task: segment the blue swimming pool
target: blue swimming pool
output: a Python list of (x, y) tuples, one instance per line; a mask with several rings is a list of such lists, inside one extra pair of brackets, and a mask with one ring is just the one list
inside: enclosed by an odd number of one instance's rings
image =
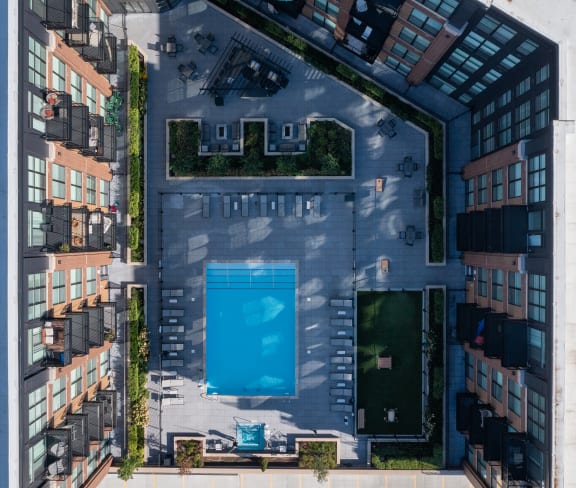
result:
[(294, 263), (209, 263), (206, 267), (206, 372), (207, 394), (242, 396), (294, 396), (296, 387), (295, 316), (296, 268)]

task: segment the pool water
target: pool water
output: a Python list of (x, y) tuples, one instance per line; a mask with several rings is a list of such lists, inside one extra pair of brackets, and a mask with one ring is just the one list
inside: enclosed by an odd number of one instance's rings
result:
[(242, 396), (294, 396), (296, 386), (295, 355), (295, 319), (296, 269), (294, 263), (209, 263), (206, 267), (206, 370), (207, 394)]
[(266, 447), (265, 432), (265, 424), (237, 424), (237, 446), (238, 450), (262, 450)]

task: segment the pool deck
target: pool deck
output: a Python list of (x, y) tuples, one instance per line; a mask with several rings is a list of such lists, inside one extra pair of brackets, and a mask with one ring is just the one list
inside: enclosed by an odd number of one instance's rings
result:
[[(237, 420), (266, 423), (277, 442), (314, 431), (341, 437), (341, 456), (345, 463), (367, 464), (366, 443), (354, 437), (354, 416), (330, 411), (330, 357), (335, 351), (329, 342), (334, 327), (328, 325), (337, 312), (329, 303), (332, 298), (352, 298), (357, 289), (422, 289), (429, 284), (446, 284), (450, 290), (461, 288), (463, 271), (458, 259), (449, 259), (446, 266), (426, 267), (426, 239), (418, 240), (410, 247), (397, 237), (409, 225), (426, 232), (425, 207), (415, 204), (414, 194), (425, 187), (425, 137), (420, 130), (399, 120), (395, 139), (381, 138), (377, 133), (377, 120), (388, 113), (385, 108), (306, 64), (292, 54), (201, 1), (186, 2), (164, 15), (127, 16), (128, 37), (144, 52), (148, 63), (149, 91), (147, 129), (147, 265), (131, 268), (114, 263), (118, 281), (148, 283), (148, 324), (151, 330), (150, 425), (147, 431), (147, 462), (158, 463), (171, 449), (170, 441), (173, 434), (198, 433), (230, 444), (234, 438)], [(291, 260), (298, 263), (298, 394), (296, 399), (229, 398), (207, 399), (203, 393), (204, 343), (204, 262), (208, 260)], [(268, 117), (277, 122), (295, 122), (308, 117), (335, 117), (355, 129), (355, 179), (312, 178), (236, 179), (217, 178), (166, 180), (165, 120), (169, 118), (202, 118), (210, 124), (230, 123), (244, 117)], [(212, 31), (222, 51), (233, 33), (241, 35), (290, 67), (288, 87), (269, 98), (243, 100), (233, 93), (227, 96), (223, 107), (216, 107), (212, 99), (198, 91), (218, 60), (218, 56), (198, 53), (193, 37), (197, 31)], [(161, 345), (157, 326), (161, 321), (161, 288), (183, 288), (184, 294), (177, 308), (185, 311), (184, 368), (177, 368), (184, 385), (177, 387), (186, 404), (163, 406), (159, 403)], [(258, 210), (259, 196), (286, 194), (286, 216), (271, 212), (263, 218)], [(245, 193), (249, 199), (249, 215), (242, 216), (240, 210), (224, 218), (221, 198), (225, 194), (238, 198)], [(294, 205), (296, 193), (308, 200), (317, 194), (323, 199), (320, 215), (305, 209), (303, 217), (295, 217)], [(184, 84), (178, 80), (178, 64), (192, 60), (197, 64), (201, 78)], [(159, 43), (173, 33), (185, 51), (172, 59), (159, 51)], [(410, 178), (399, 172), (396, 166), (408, 155), (421, 164)], [(203, 217), (203, 196), (210, 198), (210, 217)], [(450, 198), (464, 198), (461, 184), (450, 191)], [(376, 178), (387, 178), (382, 192), (376, 191)], [(389, 259), (389, 273), (382, 273), (381, 259)]]

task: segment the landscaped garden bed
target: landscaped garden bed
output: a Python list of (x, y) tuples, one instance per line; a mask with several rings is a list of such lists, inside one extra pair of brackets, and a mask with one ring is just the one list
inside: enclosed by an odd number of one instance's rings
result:
[(175, 463), (179, 468), (181, 474), (190, 474), (193, 468), (200, 468), (204, 466), (203, 448), (203, 444), (201, 440), (192, 439), (175, 440)]
[(328, 474), (328, 470), (337, 468), (337, 442), (331, 441), (299, 441), (299, 458), (298, 463), (299, 467), (313, 470), (314, 475), (319, 482), (325, 481)]
[(429, 204), (428, 221), (428, 255), (430, 263), (445, 263), (444, 204), (444, 150), (444, 126), (435, 118), (402, 101), (396, 96), (319, 49), (310, 44), (267, 17), (257, 10), (232, 0), (213, 0), (213, 2), (241, 20), (302, 57), (305, 61), (326, 73), (336, 77), (388, 108), (399, 118), (413, 123), (429, 133), (427, 187)]
[[(423, 431), (422, 388), (422, 292), (400, 291), (386, 292), (358, 292), (357, 299), (358, 308), (357, 357), (357, 408), (364, 411), (364, 427), (358, 429), (358, 434), (387, 435), (404, 435), (421, 436)], [(390, 358), (391, 364), (379, 369), (378, 358)], [(388, 409), (394, 411), (392, 418), (387, 415)]]
[(119, 477), (124, 480), (131, 478), (134, 471), (144, 464), (145, 427), (148, 425), (149, 419), (148, 403), (149, 391), (146, 386), (149, 354), (149, 336), (145, 321), (144, 288), (132, 287), (129, 299), (128, 309), (129, 331), (129, 353), (127, 387), (128, 396), (127, 400), (128, 408), (127, 428), (128, 438), (127, 454), (124, 458), (118, 472)]
[(130, 88), (128, 110), (129, 132), (128, 152), (129, 156), (129, 196), (128, 213), (130, 217), (130, 226), (128, 230), (128, 246), (130, 250), (130, 261), (135, 262), (144, 262), (144, 226), (145, 214), (144, 205), (145, 183), (144, 152), (144, 119), (146, 111), (147, 85), (146, 67), (143, 59), (136, 46), (131, 45), (128, 51), (128, 61)]
[(218, 153), (207, 155), (199, 155), (200, 143), (200, 129), (198, 120), (170, 120), (168, 124), (168, 143), (169, 175), (173, 177), (246, 176), (253, 177), (264, 176), (350, 176), (352, 172), (352, 132), (333, 120), (310, 120), (309, 142), (304, 153), (300, 154), (288, 153), (280, 155), (273, 155), (266, 152), (265, 122), (261, 121), (243, 121), (243, 153), (237, 155)]
[(372, 442), (372, 455), (371, 462), (373, 467), (377, 469), (402, 470), (417, 470), (440, 469), (442, 465), (442, 454), (441, 447), (428, 442), (412, 442), (408, 443), (392, 442)]

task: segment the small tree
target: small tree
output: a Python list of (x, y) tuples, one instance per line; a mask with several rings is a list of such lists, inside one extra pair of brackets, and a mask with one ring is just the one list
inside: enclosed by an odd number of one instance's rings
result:
[(268, 458), (262, 458), (261, 457), (260, 462), (261, 471), (264, 472), (267, 470), (269, 462)]
[(214, 176), (225, 176), (229, 174), (230, 170), (230, 160), (225, 156), (219, 153), (218, 153), (211, 156), (208, 161), (207, 170), (208, 174)]
[(118, 470), (118, 477), (124, 481), (126, 481), (133, 478), (133, 473), (142, 465), (142, 461), (139, 456), (130, 454), (122, 460), (121, 466)]
[(326, 153), (323, 158), (321, 168), (321, 174), (325, 176), (338, 176), (341, 172), (338, 160), (330, 153)]
[(337, 468), (336, 457), (336, 442), (305, 442), (300, 444), (299, 466), (303, 468), (312, 469), (318, 482), (323, 482), (327, 480), (328, 470)]
[(194, 440), (188, 440), (186, 441), (179, 441), (177, 444), (177, 448), (175, 460), (177, 465), (180, 469), (180, 474), (189, 474), (193, 468), (199, 468), (204, 466), (204, 463), (202, 455), (202, 446), (201, 442)]

